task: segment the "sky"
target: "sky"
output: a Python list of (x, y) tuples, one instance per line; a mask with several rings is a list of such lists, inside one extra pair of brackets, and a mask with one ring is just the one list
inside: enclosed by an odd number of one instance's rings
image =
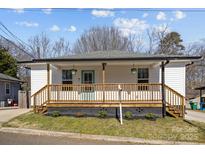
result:
[[(46, 32), (53, 41), (63, 37), (67, 40), (72, 44), (77, 40), (83, 32), (94, 26), (114, 26), (119, 28), (125, 36), (132, 34), (143, 34), (148, 28), (154, 27), (160, 30), (166, 25), (170, 26), (169, 27), (169, 31), (175, 31), (181, 34), (181, 36), (185, 44), (198, 41), (199, 40), (205, 38), (205, 9), (195, 11), (192, 9), (148, 9), (41, 9), (0, 9), (0, 21), (13, 33), (18, 37), (24, 41), (27, 42), (29, 38), (33, 36), (42, 32)], [(0, 28), (0, 34), (8, 38), (10, 38), (3, 32)]]

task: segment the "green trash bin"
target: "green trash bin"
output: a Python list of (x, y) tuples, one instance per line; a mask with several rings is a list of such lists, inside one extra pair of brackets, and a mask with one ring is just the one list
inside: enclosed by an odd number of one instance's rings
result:
[(195, 102), (190, 102), (191, 109), (193, 110), (197, 110), (197, 103)]

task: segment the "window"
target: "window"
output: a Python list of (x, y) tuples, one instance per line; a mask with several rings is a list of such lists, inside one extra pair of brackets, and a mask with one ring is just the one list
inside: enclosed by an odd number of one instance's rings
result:
[(148, 83), (149, 81), (149, 69), (147, 68), (138, 68), (138, 83)]
[[(138, 68), (138, 75), (137, 73), (138, 77), (138, 83), (148, 83), (149, 81), (149, 69), (147, 68)], [(145, 91), (143, 90), (147, 91), (148, 90), (148, 86), (144, 85), (140, 85), (138, 88), (138, 90), (142, 90)]]
[(10, 83), (5, 83), (5, 94), (8, 95), (10, 94)]
[[(73, 81), (72, 76), (72, 71), (70, 70), (62, 70), (62, 84), (71, 84), (73, 83), (72, 79)], [(63, 86), (62, 89), (64, 91), (72, 91), (73, 89), (72, 85), (71, 87), (69, 86)]]
[(62, 70), (62, 83), (65, 84), (72, 84), (72, 74), (71, 70)]

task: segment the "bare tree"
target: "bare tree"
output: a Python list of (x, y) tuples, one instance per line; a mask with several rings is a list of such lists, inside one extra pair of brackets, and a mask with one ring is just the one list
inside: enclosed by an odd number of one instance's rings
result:
[(28, 40), (29, 44), (31, 47), (31, 48), (33, 55), (35, 55), (36, 58), (48, 58), (61, 56), (68, 55), (71, 53), (70, 45), (68, 41), (67, 41), (63, 38), (59, 38), (59, 40), (55, 41), (51, 41), (47, 34), (42, 32), (42, 33), (39, 34), (32, 37)]
[(37, 58), (45, 58), (52, 57), (50, 50), (51, 50), (51, 42), (50, 38), (46, 35), (48, 34), (41, 32), (43, 33), (34, 36), (29, 39), (28, 41), (30, 45), (32, 50), (32, 54)]
[(73, 50), (76, 53), (90, 52), (97, 51), (119, 50), (122, 51), (133, 51), (135, 48), (136, 50), (136, 45), (137, 43), (132, 40), (135, 40), (136, 42), (136, 37), (127, 37), (123, 36), (121, 31), (117, 28), (113, 27), (94, 27), (84, 32), (74, 45)]
[(154, 50), (156, 50), (158, 42), (159, 42), (159, 40), (157, 36), (157, 32), (156, 32), (155, 28), (151, 27), (152, 28), (147, 29), (146, 33), (148, 38), (148, 46), (147, 44), (148, 48), (146, 52), (149, 54), (152, 54), (157, 51)]
[(147, 28), (146, 34), (148, 42), (147, 47), (146, 53), (147, 52), (149, 54), (154, 54), (164, 51), (162, 52), (166, 51), (166, 50), (165, 46), (160, 46), (161, 43), (169, 32), (169, 27), (166, 23), (166, 25), (163, 25), (158, 27), (154, 26), (149, 28), (148, 30)]
[(193, 89), (198, 86), (205, 85), (205, 40), (202, 39), (200, 42), (196, 42), (188, 45), (187, 48), (187, 55), (200, 55), (202, 56), (202, 60), (194, 63), (194, 64), (187, 67), (186, 74), (187, 83), (186, 84), (187, 90), (187, 94), (191, 96), (193, 96), (197, 95), (197, 91)]
[(60, 39), (55, 42), (54, 41), (53, 47), (51, 53), (52, 51), (52, 57), (57, 57), (71, 54), (71, 51), (69, 42), (64, 39), (65, 38), (60, 38)]

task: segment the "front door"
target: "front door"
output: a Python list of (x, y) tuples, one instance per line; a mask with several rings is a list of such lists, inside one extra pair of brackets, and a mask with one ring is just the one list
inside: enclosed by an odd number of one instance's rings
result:
[[(94, 100), (95, 96), (94, 85), (91, 84), (95, 83), (95, 71), (93, 70), (83, 70), (82, 73), (82, 79), (81, 81), (83, 85), (84, 83), (84, 86), (82, 88), (82, 94), (81, 96), (82, 100)], [(87, 84), (89, 85), (86, 85)]]
[(82, 73), (82, 83), (85, 84), (90, 84), (94, 83), (94, 70), (83, 70)]

